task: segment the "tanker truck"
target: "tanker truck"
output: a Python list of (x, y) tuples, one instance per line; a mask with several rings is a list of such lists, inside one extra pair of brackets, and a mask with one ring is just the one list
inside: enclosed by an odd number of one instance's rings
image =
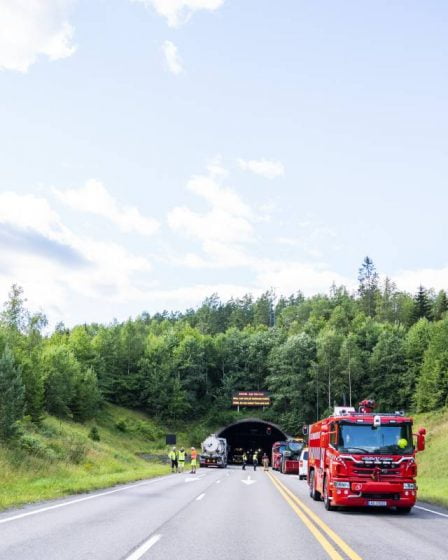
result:
[(228, 448), (226, 439), (218, 437), (213, 433), (202, 442), (201, 446), (202, 452), (200, 456), (200, 467), (207, 467), (211, 466), (221, 468), (226, 468), (227, 464)]

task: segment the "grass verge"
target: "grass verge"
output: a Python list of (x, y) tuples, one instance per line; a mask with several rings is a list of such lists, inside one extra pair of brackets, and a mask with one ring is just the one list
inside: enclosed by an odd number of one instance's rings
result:
[[(165, 456), (166, 451), (164, 438), (165, 430), (143, 415), (118, 407), (108, 405), (94, 422), (82, 424), (47, 417), (39, 428), (25, 423), (23, 427), (23, 434), (14, 445), (4, 446), (0, 445), (0, 470), (2, 478), (0, 489), (0, 510), (28, 503), (111, 486), (122, 483), (168, 474), (169, 467), (156, 458), (154, 462), (149, 462), (139, 457), (139, 453)], [(93, 441), (88, 434), (94, 425), (98, 430), (100, 441)]]
[(445, 408), (434, 412), (416, 415), (414, 417), (414, 432), (420, 427), (425, 427), (427, 430), (426, 447), (425, 451), (417, 454), (418, 472), (417, 483), (418, 481), (418, 499), (448, 507), (448, 409)]

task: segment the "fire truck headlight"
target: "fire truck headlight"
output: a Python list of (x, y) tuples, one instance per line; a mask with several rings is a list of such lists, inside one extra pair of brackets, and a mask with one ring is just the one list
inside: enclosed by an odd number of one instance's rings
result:
[(340, 488), (349, 489), (350, 487), (350, 483), (348, 482), (339, 481), (335, 481), (333, 484), (335, 488)]
[(414, 483), (403, 483), (403, 489), (406, 490), (415, 490), (416, 486)]

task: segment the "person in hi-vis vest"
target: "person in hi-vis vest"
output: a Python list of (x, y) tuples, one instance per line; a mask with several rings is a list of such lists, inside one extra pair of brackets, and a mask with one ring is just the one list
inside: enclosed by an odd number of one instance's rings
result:
[(173, 474), (176, 470), (177, 473), (178, 467), (177, 454), (176, 447), (173, 447), (171, 451), (169, 452), (168, 456), (171, 461), (171, 471)]
[(185, 463), (186, 453), (183, 447), (181, 447), (178, 453), (178, 472), (182, 473), (184, 471), (184, 467)]
[(191, 469), (190, 473), (194, 474), (196, 473), (197, 463), (197, 452), (193, 446), (191, 449)]

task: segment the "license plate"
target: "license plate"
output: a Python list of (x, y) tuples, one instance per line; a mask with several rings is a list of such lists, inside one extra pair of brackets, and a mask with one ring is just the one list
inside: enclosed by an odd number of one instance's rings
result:
[(368, 506), (384, 507), (387, 506), (387, 501), (371, 500), (368, 501)]

